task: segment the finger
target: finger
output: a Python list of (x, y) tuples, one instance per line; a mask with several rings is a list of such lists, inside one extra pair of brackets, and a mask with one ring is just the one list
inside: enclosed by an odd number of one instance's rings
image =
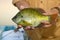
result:
[(42, 26), (44, 27), (51, 27), (51, 24), (47, 25)]
[(43, 20), (41, 23), (46, 24), (50, 24), (50, 22), (48, 21)]
[(22, 25), (18, 25), (18, 27), (13, 31), (17, 32), (21, 27), (22, 29)]
[(24, 29), (30, 30), (31, 28), (32, 27), (28, 26)]
[(24, 29), (31, 30), (36, 29), (34, 27), (28, 26)]
[(46, 16), (50, 14), (46, 13), (43, 13), (43, 15), (47, 15)]
[(31, 29), (35, 29), (35, 27), (31, 27)]
[(22, 9), (30, 7), (29, 5), (31, 5), (26, 1), (21, 1), (23, 0), (19, 1), (16, 3), (16, 7), (17, 6), (19, 10), (23, 10)]
[(20, 3), (20, 10), (21, 10), (25, 8), (29, 8), (30, 7), (28, 2), (24, 1)]
[(18, 28), (21, 28), (22, 26), (23, 25), (18, 25)]

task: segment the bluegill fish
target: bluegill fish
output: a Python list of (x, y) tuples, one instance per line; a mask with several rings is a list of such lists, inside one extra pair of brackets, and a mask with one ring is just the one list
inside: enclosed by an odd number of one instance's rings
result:
[(12, 19), (15, 23), (19, 25), (20, 24), (24, 26), (29, 26), (27, 25), (31, 26), (36, 27), (41, 23), (41, 21), (45, 20), (50, 21), (50, 16), (46, 16), (42, 14), (42, 13), (37, 10), (33, 8), (26, 8), (22, 10), (15, 15)]

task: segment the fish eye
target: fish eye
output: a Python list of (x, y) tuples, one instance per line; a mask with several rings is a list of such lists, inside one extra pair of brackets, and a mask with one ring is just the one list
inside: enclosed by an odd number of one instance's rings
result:
[(17, 16), (13, 17), (16, 18), (17, 18)]

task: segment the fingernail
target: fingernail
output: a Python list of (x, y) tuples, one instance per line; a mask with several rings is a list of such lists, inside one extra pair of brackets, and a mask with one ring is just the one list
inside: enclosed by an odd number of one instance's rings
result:
[(25, 7), (21, 5), (20, 8), (22, 9), (26, 8)]
[(35, 29), (33, 26), (32, 29)]
[(24, 29), (28, 29), (28, 30), (32, 28), (29, 26), (28, 26)]

